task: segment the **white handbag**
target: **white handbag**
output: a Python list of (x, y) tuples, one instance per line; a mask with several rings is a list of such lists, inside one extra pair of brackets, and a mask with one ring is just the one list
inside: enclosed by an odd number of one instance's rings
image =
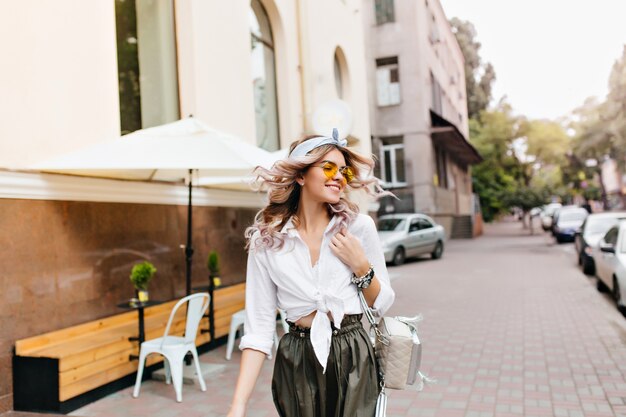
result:
[(374, 334), (374, 347), (378, 363), (381, 390), (378, 398), (375, 417), (382, 417), (386, 416), (386, 405), (387, 401), (385, 389), (405, 389), (410, 385), (415, 384), (419, 377), (419, 384), (416, 390), (422, 390), (425, 382), (435, 382), (420, 372), (420, 368), (422, 352), (422, 346), (418, 336), (417, 323), (423, 318), (419, 316), (410, 318), (401, 316), (389, 317), (383, 317), (377, 324), (372, 312), (365, 299), (361, 289), (358, 292), (362, 308)]

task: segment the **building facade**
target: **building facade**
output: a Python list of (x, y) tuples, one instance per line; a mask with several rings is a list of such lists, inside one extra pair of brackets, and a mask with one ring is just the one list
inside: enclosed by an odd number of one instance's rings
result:
[(470, 166), (480, 161), (480, 156), (467, 140), (469, 133), (463, 55), (438, 0), (403, 1), (399, 0), (363, 0), (362, 7), (365, 27), (370, 111), (372, 135), (372, 152), (379, 157), (378, 175), (383, 181), (384, 187), (392, 191), (399, 199), (385, 198), (377, 208), (378, 215), (401, 212), (421, 212), (431, 215), (443, 224), (449, 234), (469, 219), (471, 224), (474, 211)]
[[(352, 111), (349, 143), (365, 153), (371, 150), (363, 28), (359, 0), (234, 0), (226, 8), (221, 0), (116, 0), (102, 1), (60, 0), (53, 2), (22, 1), (0, 13), (1, 45), (7, 64), (0, 71), (0, 169), (0, 301), (0, 412), (12, 409), (11, 352), (16, 340), (119, 313), (116, 303), (133, 295), (128, 275), (134, 262), (147, 259), (154, 263), (158, 271), (150, 289), (153, 298), (167, 300), (184, 295), (184, 254), (178, 246), (186, 240), (186, 187), (182, 184), (118, 181), (47, 174), (27, 171), (29, 166), (79, 148), (143, 128), (159, 125), (191, 115), (214, 127), (272, 151), (288, 146), (292, 141), (314, 130), (314, 117), (326, 102), (341, 99)], [(194, 285), (206, 283), (206, 254), (214, 248), (222, 255), (222, 279), (224, 286), (245, 280), (244, 231), (263, 202), (263, 196), (256, 193), (196, 188), (194, 192)]]

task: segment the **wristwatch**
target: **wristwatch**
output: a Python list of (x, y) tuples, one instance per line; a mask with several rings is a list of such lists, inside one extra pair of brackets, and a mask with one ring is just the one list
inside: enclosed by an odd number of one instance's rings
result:
[(351, 278), (351, 282), (354, 283), (357, 287), (361, 289), (365, 289), (369, 287), (374, 276), (374, 270), (372, 265), (370, 263), (370, 266), (367, 272), (362, 276), (358, 277), (353, 273)]

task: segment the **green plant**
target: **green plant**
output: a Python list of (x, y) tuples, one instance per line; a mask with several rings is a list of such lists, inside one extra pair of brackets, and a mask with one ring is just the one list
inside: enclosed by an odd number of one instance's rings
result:
[(133, 267), (130, 275), (130, 279), (134, 286), (138, 290), (147, 290), (148, 285), (153, 277), (157, 270), (152, 263), (146, 261), (133, 265)]
[(207, 264), (208, 269), (211, 276), (217, 276), (219, 273), (220, 268), (219, 265), (219, 256), (217, 252), (213, 250), (209, 253), (208, 257)]

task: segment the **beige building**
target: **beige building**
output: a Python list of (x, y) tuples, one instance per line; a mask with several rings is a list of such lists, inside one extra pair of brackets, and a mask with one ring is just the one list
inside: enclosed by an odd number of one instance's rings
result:
[[(133, 262), (149, 258), (160, 272), (150, 291), (156, 299), (172, 299), (184, 294), (184, 256), (178, 245), (185, 241), (186, 211), (186, 188), (181, 184), (117, 181), (46, 174), (23, 171), (30, 165), (79, 148), (143, 128), (163, 124), (191, 114), (214, 128), (220, 129), (271, 151), (284, 147), (302, 135), (333, 123), (332, 117), (314, 119), (328, 102), (339, 99), (348, 104), (352, 116), (345, 130), (352, 145), (367, 153), (371, 148), (363, 27), (360, 0), (111, 0), (107, 1), (59, 0), (51, 2), (28, 0), (14, 3), (0, 14), (0, 44), (6, 64), (0, 70), (0, 223), (0, 264), (2, 289), (0, 299), (0, 413), (12, 407), (11, 352), (15, 340), (119, 313), (115, 303), (132, 295), (128, 274)], [(264, 200), (260, 194), (196, 188), (194, 192), (194, 284), (205, 283), (207, 251), (215, 248), (222, 256), (222, 280), (225, 285), (242, 282), (245, 262), (243, 232)]]
[(400, 200), (386, 199), (380, 202), (377, 214), (418, 211), (431, 215), (444, 225), (448, 233), (454, 236), (471, 236), (474, 208), (470, 166), (480, 161), (481, 157), (468, 141), (468, 123), (463, 55), (438, 0), (362, 0), (366, 41), (370, 114), (372, 133), (373, 152), (379, 156), (379, 177), (383, 180), (385, 188), (390, 189)]

